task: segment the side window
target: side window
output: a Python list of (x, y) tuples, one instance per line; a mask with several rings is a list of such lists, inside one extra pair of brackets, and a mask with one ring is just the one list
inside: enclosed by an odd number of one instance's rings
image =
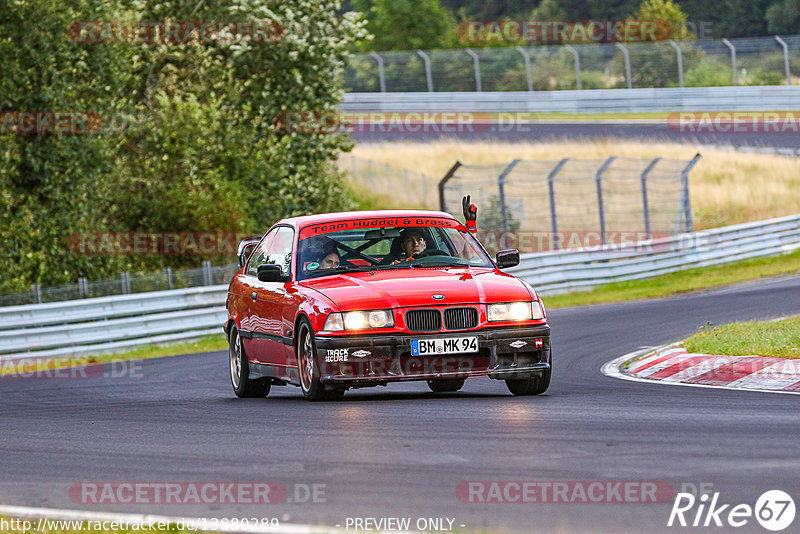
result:
[(274, 239), (277, 232), (280, 228), (278, 228), (267, 234), (257, 246), (250, 257), (246, 271), (246, 274), (253, 276), (257, 276), (257, 267), (261, 264), (268, 263), (264, 261), (267, 255), (267, 251), (269, 246)]
[(281, 266), (284, 275), (289, 275), (291, 270), (292, 252), (294, 237), (294, 229), (287, 227), (279, 227), (274, 238), (267, 247), (267, 255), (262, 263), (272, 264), (276, 264)]

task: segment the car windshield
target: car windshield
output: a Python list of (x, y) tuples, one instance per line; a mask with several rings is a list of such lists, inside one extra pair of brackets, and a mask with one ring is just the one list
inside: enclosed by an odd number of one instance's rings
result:
[(385, 269), (410, 269), (422, 267), (493, 267), (491, 260), (472, 235), (463, 230), (463, 226), (455, 220), (441, 217), (410, 217), (348, 220), (313, 225), (302, 228), (298, 248), (298, 279), (329, 275), (349, 271), (371, 271)]

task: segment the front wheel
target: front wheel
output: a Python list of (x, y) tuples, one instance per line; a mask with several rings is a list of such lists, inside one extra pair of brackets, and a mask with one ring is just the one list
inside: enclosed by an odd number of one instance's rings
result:
[(464, 386), (465, 380), (461, 379), (461, 380), (455, 379), (457, 380), (427, 380), (427, 383), (432, 392), (455, 392), (460, 390)]
[(552, 357), (549, 358), (550, 367), (542, 372), (540, 375), (525, 379), (509, 379), (505, 380), (507, 387), (512, 394), (516, 396), (537, 395), (544, 393), (548, 388), (551, 380), (552, 364)]
[(326, 389), (324, 384), (320, 380), (320, 370), (315, 357), (316, 353), (314, 339), (314, 335), (309, 322), (303, 319), (298, 332), (297, 345), (297, 357), (302, 393), (310, 401), (316, 401), (337, 400), (342, 398), (344, 394), (344, 390), (338, 389)]
[(231, 381), (235, 394), (240, 398), (264, 397), (268, 395), (270, 390), (270, 382), (266, 379), (260, 379), (254, 380), (249, 378), (249, 368), (247, 358), (243, 348), (241, 337), (235, 325), (231, 330), (229, 338), (229, 353)]

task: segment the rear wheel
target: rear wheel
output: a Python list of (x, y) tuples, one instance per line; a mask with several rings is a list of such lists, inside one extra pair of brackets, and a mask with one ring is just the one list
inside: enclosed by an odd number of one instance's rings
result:
[(298, 331), (297, 346), (297, 358), (302, 392), (306, 399), (313, 401), (337, 400), (342, 398), (345, 390), (335, 389), (336, 390), (326, 389), (324, 384), (320, 380), (320, 370), (315, 357), (316, 353), (314, 339), (314, 335), (310, 324), (307, 320), (303, 320)]
[(427, 380), (427, 383), (432, 392), (455, 392), (460, 390), (464, 386), (465, 380), (461, 379), (461, 380), (455, 379), (457, 380)]
[(231, 381), (235, 394), (240, 398), (264, 397), (268, 395), (270, 390), (270, 382), (266, 379), (256, 379), (254, 380), (249, 378), (249, 368), (246, 355), (243, 348), (241, 337), (235, 325), (231, 330), (229, 338), (229, 353)]
[(534, 395), (538, 395), (544, 393), (548, 388), (550, 383), (552, 368), (552, 357), (549, 357), (550, 368), (543, 371), (540, 375), (525, 379), (511, 379), (505, 380), (507, 387), (512, 394), (517, 396)]

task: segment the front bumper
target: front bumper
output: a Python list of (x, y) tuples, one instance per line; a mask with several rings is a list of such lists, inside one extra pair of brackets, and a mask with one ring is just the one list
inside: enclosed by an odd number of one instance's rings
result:
[[(544, 371), (550, 368), (550, 328), (548, 324), (530, 326), (435, 333), (388, 335), (320, 336), (315, 338), (317, 360), (320, 370), (320, 379), (326, 383), (371, 384), (395, 381), (436, 379), (461, 379), (479, 376), (487, 376), (494, 379), (522, 379), (540, 375)], [(479, 352), (456, 354), (434, 354), (418, 356), (411, 356), (411, 340), (445, 339), (465, 336), (477, 336)]]

